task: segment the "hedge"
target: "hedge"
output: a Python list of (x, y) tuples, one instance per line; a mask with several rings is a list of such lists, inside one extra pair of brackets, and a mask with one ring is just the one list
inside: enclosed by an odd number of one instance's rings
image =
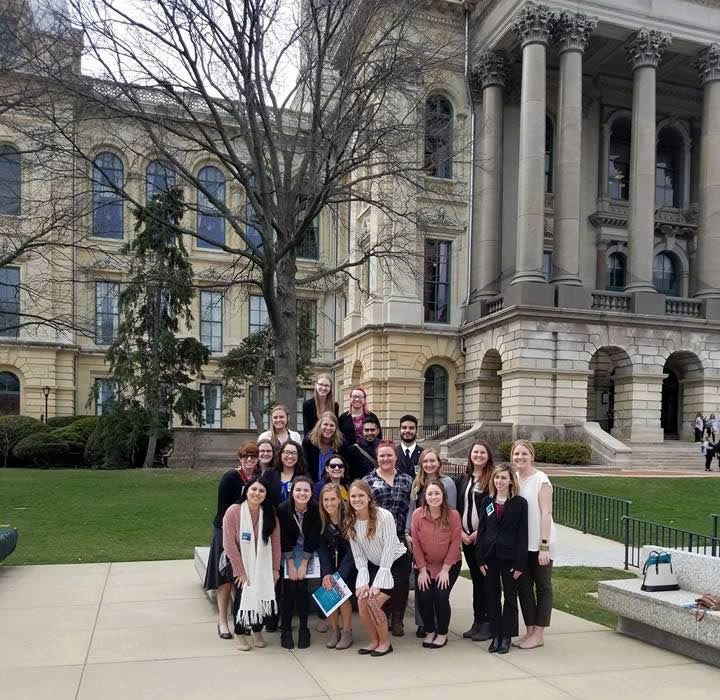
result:
[(50, 427), (37, 419), (27, 416), (0, 416), (0, 451), (3, 466), (7, 466), (14, 447), (23, 439), (33, 434), (50, 431)]
[(60, 416), (52, 417), (47, 419), (47, 424), (51, 429), (63, 428), (83, 419), (87, 418), (89, 416), (77, 415), (73, 415), (71, 416)]
[(80, 454), (84, 449), (86, 444), (90, 436), (97, 427), (98, 420), (96, 416), (85, 416), (64, 427), (56, 428), (52, 433), (71, 443), (76, 443), (80, 445)]
[(44, 467), (71, 466), (76, 459), (73, 455), (73, 447), (65, 440), (52, 431), (36, 433), (29, 435), (17, 443), (13, 449), (13, 456), (27, 466)]
[[(565, 464), (589, 464), (591, 460), (592, 452), (590, 445), (580, 442), (555, 442), (539, 441), (532, 443), (535, 450), (535, 462), (542, 463)], [(510, 460), (510, 451), (512, 443), (509, 441), (502, 441), (499, 446), (499, 452), (503, 459)]]

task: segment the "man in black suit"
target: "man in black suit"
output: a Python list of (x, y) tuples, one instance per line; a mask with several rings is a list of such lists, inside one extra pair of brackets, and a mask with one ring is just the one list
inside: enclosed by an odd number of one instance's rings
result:
[(415, 416), (408, 414), (400, 418), (400, 428), (401, 442), (396, 448), (397, 460), (396, 467), (403, 472), (415, 479), (418, 470), (419, 456), (423, 450), (416, 443), (418, 422)]

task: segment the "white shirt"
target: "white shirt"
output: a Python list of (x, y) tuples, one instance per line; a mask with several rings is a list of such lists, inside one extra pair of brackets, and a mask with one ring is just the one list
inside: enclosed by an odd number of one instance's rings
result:
[(407, 455), (408, 451), (411, 457), (416, 448), (417, 444), (418, 443), (414, 442), (410, 445), (407, 445), (401, 441), (401, 449), (403, 453)]
[[(288, 430), (289, 440), (296, 442), (299, 446), (303, 443), (299, 433), (292, 430)], [(266, 430), (258, 436), (257, 441), (265, 439), (272, 439), (272, 435), (270, 430)]]
[[(545, 473), (538, 470), (524, 481), (520, 478), (520, 495), (525, 498), (528, 504), (528, 550), (532, 552), (539, 551), (541, 536), (541, 513), (539, 503), (539, 494), (542, 487), (546, 484), (552, 488), (550, 481)], [(551, 526), (549, 535), (550, 559), (554, 558), (556, 539), (556, 531), (554, 523), (551, 518)]]
[[(356, 588), (363, 586), (371, 585), (384, 589), (393, 588), (394, 582), (391, 570), (392, 564), (406, 552), (406, 547), (399, 541), (394, 517), (391, 512), (383, 508), (378, 508), (375, 537), (371, 538), (367, 536), (368, 520), (355, 520), (356, 538), (349, 541), (357, 570)], [(375, 577), (371, 583), (369, 578), (368, 561), (379, 567)]]

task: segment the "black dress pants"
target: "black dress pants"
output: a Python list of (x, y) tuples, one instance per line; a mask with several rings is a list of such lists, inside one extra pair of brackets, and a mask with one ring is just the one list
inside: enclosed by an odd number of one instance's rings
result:
[(254, 632), (260, 632), (263, 628), (263, 623), (256, 624), (246, 627), (237, 622), (237, 616), (240, 606), (242, 590), (242, 586), (238, 586), (233, 582), (234, 594), (232, 608), (232, 612), (234, 624), (234, 631), (236, 635), (250, 635), (250, 628)]
[(462, 548), (464, 556), (469, 568), (473, 587), (473, 619), (474, 623), (479, 624), (487, 621), (484, 594), (485, 579), (475, 561), (475, 545), (463, 545)]
[(423, 622), (424, 629), (426, 634), (435, 632), (440, 635), (447, 635), (451, 614), (449, 599), (451, 592), (460, 572), (461, 562), (457, 562), (449, 571), (449, 585), (445, 588), (440, 588), (436, 579), (431, 580), (427, 589), (423, 591), (417, 585), (415, 592)]
[(518, 635), (518, 581), (513, 578), (511, 561), (492, 558), (487, 561), (487, 572), (485, 578), (485, 603), (492, 634), (496, 637), (510, 638)]
[(291, 629), (291, 624), (294, 611), (297, 610), (300, 629), (308, 626), (309, 599), (308, 592), (308, 583), (306, 578), (300, 581), (293, 581), (289, 579), (283, 579), (283, 589), (280, 607), (281, 611), (281, 628), (287, 630)]

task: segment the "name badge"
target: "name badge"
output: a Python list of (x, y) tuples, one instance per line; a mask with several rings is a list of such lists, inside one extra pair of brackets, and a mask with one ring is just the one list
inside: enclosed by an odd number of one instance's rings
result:
[(486, 511), (488, 516), (491, 516), (495, 511), (495, 509), (493, 503), (489, 503), (486, 507)]
[(242, 532), (241, 535), (242, 541), (251, 541), (252, 537), (250, 532)]

